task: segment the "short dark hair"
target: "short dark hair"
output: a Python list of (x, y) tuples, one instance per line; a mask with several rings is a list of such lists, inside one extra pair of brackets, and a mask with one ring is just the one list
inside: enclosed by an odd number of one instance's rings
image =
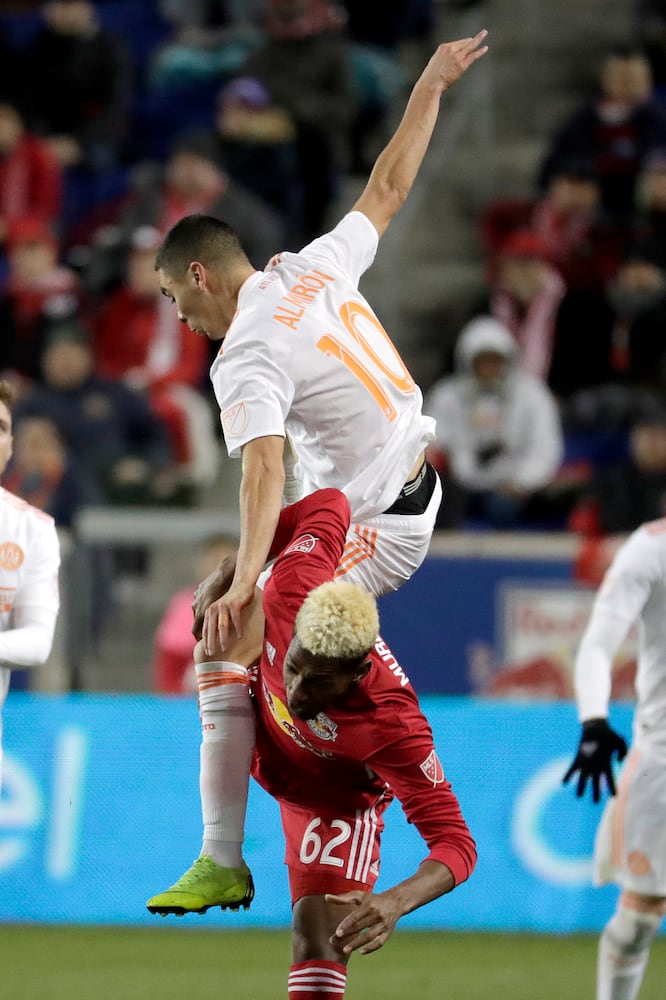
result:
[(193, 261), (198, 259), (206, 268), (223, 265), (236, 261), (249, 262), (236, 233), (230, 226), (215, 217), (199, 214), (187, 215), (177, 222), (167, 233), (156, 255), (155, 269), (165, 271), (169, 276), (174, 278), (182, 276)]
[(14, 402), (16, 397), (16, 393), (11, 383), (5, 380), (0, 380), (0, 402), (5, 404), (6, 407), (11, 410), (12, 405)]
[(647, 51), (641, 46), (635, 44), (631, 43), (618, 43), (610, 47), (607, 51), (604, 58), (604, 62), (613, 59), (623, 61), (635, 60), (636, 59), (648, 60)]

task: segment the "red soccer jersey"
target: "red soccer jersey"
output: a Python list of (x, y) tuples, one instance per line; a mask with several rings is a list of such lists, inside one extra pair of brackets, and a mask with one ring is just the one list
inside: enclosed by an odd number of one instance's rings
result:
[(371, 653), (372, 667), (360, 683), (338, 704), (308, 722), (290, 716), (283, 678), (283, 660), (291, 640), (295, 616), (310, 590), (331, 579), (341, 556), (350, 519), (349, 503), (341, 492), (331, 489), (319, 491), (282, 511), (273, 549), (280, 552), (264, 591), (265, 635), (261, 661), (252, 683), (258, 716), (254, 776), (275, 798), (313, 808), (367, 809), (380, 799), (397, 797), (428, 846), (428, 858), (448, 865), (457, 883), (467, 879), (476, 861), (475, 846), (435, 751), (431, 729), (419, 707), (415, 692), (392, 653), (380, 637)]

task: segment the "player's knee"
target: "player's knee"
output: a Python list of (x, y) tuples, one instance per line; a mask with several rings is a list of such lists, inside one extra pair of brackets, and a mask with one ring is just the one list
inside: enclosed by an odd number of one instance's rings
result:
[(604, 933), (617, 951), (626, 956), (638, 954), (649, 948), (658, 930), (663, 918), (663, 909), (641, 911), (620, 905), (606, 927)]
[(292, 962), (299, 963), (314, 960), (322, 960), (346, 963), (348, 958), (330, 940), (337, 923), (333, 918), (323, 896), (301, 897), (295, 904), (292, 913)]
[(303, 929), (292, 928), (292, 962), (299, 963), (315, 960), (322, 960), (346, 963), (347, 957), (324, 936), (313, 929), (301, 928)]
[(209, 661), (212, 658), (206, 655), (204, 647), (203, 640), (200, 640), (196, 643), (193, 654), (194, 663), (201, 663)]

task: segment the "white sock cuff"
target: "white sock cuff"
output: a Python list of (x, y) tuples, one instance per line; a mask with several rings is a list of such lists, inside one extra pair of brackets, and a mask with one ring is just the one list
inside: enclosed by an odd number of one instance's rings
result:
[(214, 674), (239, 676), (246, 680), (249, 672), (245, 666), (229, 661), (208, 661), (194, 664), (197, 677), (207, 674)]
[(225, 661), (196, 664), (197, 675), (198, 697), (200, 714), (214, 711), (252, 713), (247, 669), (243, 666)]

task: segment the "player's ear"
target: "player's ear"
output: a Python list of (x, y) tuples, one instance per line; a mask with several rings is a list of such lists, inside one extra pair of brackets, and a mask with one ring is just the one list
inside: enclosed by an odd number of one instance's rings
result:
[(367, 674), (372, 664), (371, 659), (367, 659), (359, 664), (354, 673), (354, 683), (359, 683)]
[(189, 266), (189, 271), (196, 286), (201, 289), (206, 288), (206, 280), (207, 276), (205, 267), (198, 261), (193, 261)]

